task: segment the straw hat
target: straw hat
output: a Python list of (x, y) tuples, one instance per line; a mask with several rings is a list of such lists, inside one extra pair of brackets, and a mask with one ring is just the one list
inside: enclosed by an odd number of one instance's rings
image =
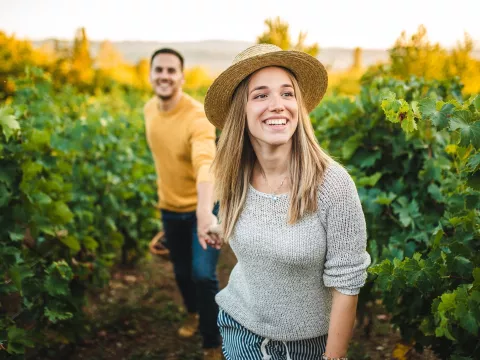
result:
[(248, 48), (237, 55), (233, 61), (232, 65), (218, 76), (208, 90), (206, 96), (204, 104), (206, 115), (210, 122), (218, 128), (222, 129), (224, 125), (229, 109), (234, 91), (241, 81), (254, 72), (262, 68), (270, 66), (280, 66), (289, 69), (295, 76), (299, 84), (308, 113), (315, 108), (325, 94), (328, 83), (328, 77), (326, 69), (316, 58), (303, 52), (297, 51), (287, 51), (283, 50), (277, 46), (269, 44), (258, 44)]

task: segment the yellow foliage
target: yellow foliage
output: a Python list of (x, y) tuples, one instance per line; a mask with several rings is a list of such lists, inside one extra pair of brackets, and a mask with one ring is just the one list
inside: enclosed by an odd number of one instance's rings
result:
[(150, 86), (149, 79), (150, 66), (149, 61), (148, 59), (142, 59), (136, 64), (135, 69), (137, 76), (137, 86), (142, 89), (146, 89)]
[(354, 71), (346, 71), (344, 72), (337, 72), (329, 74), (329, 85), (327, 91), (329, 95), (337, 94), (350, 95), (357, 95), (360, 91), (360, 83), (361, 73)]
[(196, 66), (198, 67), (193, 67), (185, 70), (185, 88), (189, 90), (193, 90), (201, 88), (210, 86), (213, 81), (212, 77), (208, 73), (204, 68)]
[(407, 356), (410, 351), (411, 351), (412, 347), (412, 345), (406, 345), (401, 343), (397, 343), (392, 353), (392, 358), (396, 360), (407, 360)]
[(420, 25), (417, 32), (409, 38), (404, 31), (398, 39), (397, 39), (392, 49), (390, 49), (391, 73), (395, 76), (406, 79), (413, 75), (430, 79), (437, 79), (442, 80), (458, 76), (465, 86), (463, 91), (467, 94), (471, 94), (480, 92), (480, 61), (472, 57), (471, 53), (473, 49), (473, 42), (469, 35), (465, 34), (463, 42), (458, 42), (456, 48), (451, 51), (446, 50), (437, 43), (432, 43), (428, 40), (426, 28)]
[(445, 150), (449, 155), (453, 155), (456, 154), (457, 150), (457, 145), (452, 144), (445, 146)]
[(265, 22), (266, 29), (264, 33), (257, 37), (257, 43), (267, 43), (276, 45), (285, 50), (296, 50), (305, 52), (315, 57), (319, 54), (319, 47), (317, 43), (315, 43), (309, 46), (305, 45), (305, 41), (307, 36), (307, 32), (300, 32), (298, 36), (296, 44), (292, 43), (289, 31), (289, 26), (288, 22), (284, 21), (279, 17), (271, 19), (266, 19)]

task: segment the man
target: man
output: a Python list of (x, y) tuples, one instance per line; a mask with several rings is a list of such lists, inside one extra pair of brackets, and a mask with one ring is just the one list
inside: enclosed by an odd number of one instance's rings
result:
[(215, 153), (215, 129), (206, 118), (202, 104), (183, 92), (184, 76), (183, 72), (184, 62), (183, 56), (173, 49), (163, 48), (154, 52), (151, 58), (150, 81), (155, 95), (144, 106), (147, 142), (152, 153), (157, 175), (157, 189), (163, 225), (177, 284), (189, 315), (177, 333), (183, 337), (190, 337), (194, 335), (198, 326), (203, 339), (204, 359), (222, 359), (220, 346), (221, 342), (217, 325), (218, 306), (215, 301), (215, 296), (218, 291), (216, 272), (219, 251), (207, 245), (209, 228), (216, 223), (217, 219), (213, 212), (213, 178), (210, 169)]

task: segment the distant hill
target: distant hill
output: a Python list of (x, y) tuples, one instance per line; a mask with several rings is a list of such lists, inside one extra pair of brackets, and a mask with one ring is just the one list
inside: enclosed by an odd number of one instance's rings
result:
[[(151, 53), (156, 49), (162, 47), (170, 47), (175, 49), (182, 53), (185, 57), (186, 67), (199, 66), (205, 67), (213, 74), (220, 72), (230, 65), (235, 55), (254, 43), (252, 42), (217, 40), (207, 40), (209, 41), (187, 42), (161, 42), (139, 41), (129, 41), (111, 42), (114, 46), (123, 56), (126, 61), (134, 63), (143, 58), (149, 58)], [(353, 56), (353, 48), (321, 48), (318, 59), (326, 66), (333, 70), (341, 70), (346, 69), (352, 64)], [(388, 52), (384, 49), (362, 49), (362, 66), (368, 66), (380, 62), (385, 62), (388, 58)], [(98, 51), (101, 42), (95, 41), (90, 41), (91, 49), (93, 57)], [(34, 41), (34, 46), (40, 46), (46, 43), (53, 43), (53, 40), (48, 39), (41, 41)], [(480, 49), (473, 51), (474, 57), (480, 59)], [(72, 42), (64, 41), (63, 44), (68, 45)]]

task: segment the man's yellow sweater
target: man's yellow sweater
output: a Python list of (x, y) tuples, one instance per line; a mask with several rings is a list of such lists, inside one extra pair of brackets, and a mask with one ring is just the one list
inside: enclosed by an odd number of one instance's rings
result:
[(215, 127), (207, 120), (202, 104), (183, 92), (181, 99), (173, 109), (166, 112), (161, 110), (158, 98), (154, 97), (145, 104), (144, 111), (147, 141), (154, 160), (157, 176), (158, 206), (162, 209), (178, 212), (186, 212), (195, 211), (197, 204), (197, 190), (196, 185), (201, 182), (213, 182), (213, 174), (209, 171), (216, 152), (215, 139)]

